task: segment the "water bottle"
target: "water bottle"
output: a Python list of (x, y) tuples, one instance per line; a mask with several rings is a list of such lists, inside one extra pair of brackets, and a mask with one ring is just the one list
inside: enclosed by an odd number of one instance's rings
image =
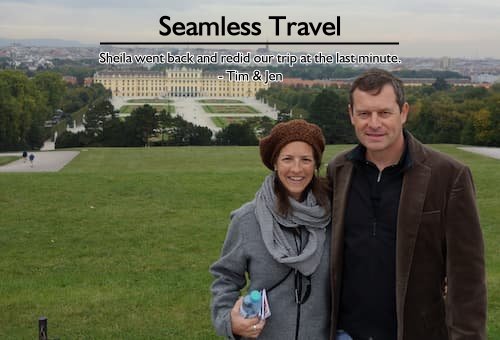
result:
[(240, 310), (240, 314), (245, 318), (252, 318), (258, 316), (260, 312), (261, 308), (261, 294), (260, 292), (256, 290), (252, 290), (250, 293), (245, 296), (241, 305)]

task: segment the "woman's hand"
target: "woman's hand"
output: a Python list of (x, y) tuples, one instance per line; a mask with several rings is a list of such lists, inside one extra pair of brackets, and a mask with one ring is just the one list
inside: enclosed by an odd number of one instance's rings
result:
[(240, 307), (244, 297), (240, 297), (236, 302), (234, 306), (231, 311), (231, 325), (233, 334), (248, 338), (257, 338), (262, 331), (265, 324), (265, 320), (262, 320), (257, 317), (251, 318), (245, 318), (240, 315)]

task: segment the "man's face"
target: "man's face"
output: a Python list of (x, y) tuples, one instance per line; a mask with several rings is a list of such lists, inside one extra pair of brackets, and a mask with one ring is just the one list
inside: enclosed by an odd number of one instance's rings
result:
[(379, 94), (376, 95), (356, 89), (352, 94), (353, 102), (353, 107), (349, 106), (350, 118), (358, 139), (366, 148), (368, 153), (387, 153), (384, 157), (396, 157), (401, 150), (404, 144), (402, 132), (403, 125), (406, 121), (409, 109), (409, 105), (405, 103), (401, 111), (396, 101), (396, 96), (393, 88), (390, 84), (386, 84), (382, 89)]

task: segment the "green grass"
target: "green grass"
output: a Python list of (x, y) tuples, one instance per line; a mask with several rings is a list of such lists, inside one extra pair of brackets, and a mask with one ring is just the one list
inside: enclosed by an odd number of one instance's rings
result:
[(252, 107), (247, 105), (204, 105), (202, 106), (205, 112), (210, 113), (221, 113), (242, 114), (255, 113), (259, 113), (259, 111)]
[(21, 158), (23, 157), (13, 156), (1, 156), (0, 154), (0, 166), (5, 165)]
[[(170, 111), (170, 113), (175, 113), (175, 106), (173, 105), (163, 105), (153, 104), (150, 106), (153, 106), (156, 110), (158, 112), (164, 109), (168, 112), (169, 109)], [(130, 113), (135, 109), (142, 106), (143, 105), (124, 105), (120, 107), (120, 113)]]
[(155, 103), (171, 103), (174, 101), (167, 99), (149, 99), (145, 98), (143, 99), (131, 99), (127, 100), (127, 103), (140, 103), (144, 104)]
[[(219, 255), (227, 227), (229, 212), (252, 199), (268, 170), (261, 164), (257, 147), (168, 147), (162, 148), (106, 148), (84, 151), (59, 173), (0, 173), (0, 339), (34, 339), (36, 334), (38, 316), (48, 316), (50, 337), (64, 339), (216, 339), (210, 322), (209, 287), (212, 281), (207, 269)], [(437, 147), (471, 165), (477, 188), (478, 200), (486, 242), (489, 295), (488, 335), (490, 339), (500, 338), (500, 255), (497, 245), (500, 241), (498, 222), (500, 218), (500, 161), (456, 150), (451, 145)], [(329, 146), (325, 153), (325, 161), (347, 146)]]
[(223, 128), (230, 124), (235, 123), (241, 123), (245, 121), (247, 119), (243, 117), (211, 117), (212, 120), (217, 127)]
[(200, 103), (213, 104), (230, 104), (243, 103), (243, 101), (235, 99), (204, 99), (202, 100), (198, 100), (196, 101)]

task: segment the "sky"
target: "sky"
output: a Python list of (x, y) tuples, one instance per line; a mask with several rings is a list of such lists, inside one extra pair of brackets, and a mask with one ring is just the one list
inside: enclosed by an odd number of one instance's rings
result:
[[(500, 58), (500, 2), (491, 0), (430, 0), (410, 1), (405, 0), (353, 1), (312, 0), (296, 2), (289, 0), (224, 1), (216, 0), (207, 1), (195, 0), (143, 0), (139, 1), (121, 0), (0, 0), (0, 38), (13, 39), (54, 39), (75, 40), (96, 45), (103, 41), (232, 41), (287, 41), (287, 36), (276, 37), (270, 15), (287, 16), (287, 21), (320, 22), (336, 22), (336, 17), (341, 16), (341, 36), (293, 37), (293, 41), (398, 41), (400, 46), (337, 46), (333, 47), (315, 46), (298, 46), (270, 47), (274, 50), (328, 51), (334, 50), (344, 53), (389, 53), (407, 57), (431, 57)], [(159, 24), (160, 16), (171, 16), (170, 22), (186, 22), (214, 21), (219, 22), (224, 15), (227, 21), (244, 22), (262, 22), (260, 37), (191, 37), (161, 36), (158, 31), (164, 28)]]

